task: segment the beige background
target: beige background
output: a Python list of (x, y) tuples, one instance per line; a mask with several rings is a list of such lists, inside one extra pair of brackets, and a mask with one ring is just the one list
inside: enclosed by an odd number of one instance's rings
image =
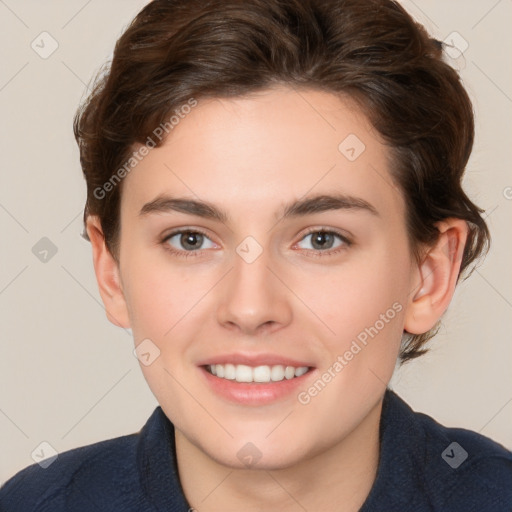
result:
[[(142, 376), (129, 334), (107, 322), (94, 278), (89, 244), (80, 237), (85, 188), (72, 131), (72, 117), (94, 73), (110, 55), (116, 39), (146, 0), (76, 0), (58, 1), (0, 0), (0, 35), (2, 52), (0, 76), (1, 146), (0, 223), (2, 239), (0, 274), (0, 306), (2, 331), (0, 417), (0, 483), (33, 461), (30, 454), (45, 440), (59, 452), (83, 445), (139, 431), (157, 404)], [(404, 6), (440, 40), (455, 31), (463, 37), (453, 40), (460, 48), (465, 40), (469, 46), (453, 63), (459, 68), (473, 101), (477, 117), (477, 139), (465, 182), (472, 198), (487, 210), (494, 243), (486, 262), (460, 287), (430, 354), (398, 371), (393, 380), (394, 387), (414, 409), (425, 412), (446, 425), (468, 428), (483, 433), (512, 449), (512, 359), (511, 326), (512, 299), (510, 222), (512, 205), (511, 145), (512, 73), (510, 64), (512, 4), (511, 0), (425, 0), (403, 0)], [(45, 236), (57, 247), (57, 253), (44, 264), (32, 252), (33, 246)], [(44, 60), (30, 46), (35, 39), (39, 52), (51, 50), (51, 39), (37, 36), (45, 30), (59, 43), (56, 51)]]

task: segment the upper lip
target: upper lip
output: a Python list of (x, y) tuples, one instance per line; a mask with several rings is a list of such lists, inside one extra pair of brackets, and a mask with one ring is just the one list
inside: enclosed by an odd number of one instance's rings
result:
[(313, 367), (312, 363), (275, 354), (265, 353), (251, 354), (231, 353), (229, 354), (217, 355), (204, 360), (199, 363), (199, 366), (213, 365), (218, 364), (231, 364), (236, 365), (241, 364), (254, 367), (263, 365), (272, 366), (280, 365), (284, 366), (303, 367)]

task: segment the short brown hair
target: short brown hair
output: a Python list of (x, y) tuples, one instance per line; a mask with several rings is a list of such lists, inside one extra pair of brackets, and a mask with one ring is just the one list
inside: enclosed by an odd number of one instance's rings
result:
[[(462, 273), (488, 248), (490, 236), (480, 208), (474, 205), (462, 189), (461, 180), (473, 146), (474, 128), (472, 105), (456, 71), (443, 60), (442, 44), (429, 36), (423, 27), (415, 22), (395, 0), (153, 0), (139, 13), (116, 43), (112, 61), (96, 76), (93, 91), (74, 116), (74, 132), (80, 151), (80, 160), (87, 184), (87, 200), (84, 212), (84, 223), (89, 215), (99, 215), (107, 248), (118, 259), (120, 201), (122, 185), (103, 187), (132, 155), (134, 143), (144, 144), (155, 128), (166, 122), (172, 112), (192, 98), (241, 96), (280, 84), (347, 95), (356, 100), (390, 149), (392, 177), (403, 193), (407, 210), (407, 227), (412, 249), (418, 258), (420, 248), (434, 243), (439, 233), (435, 224), (444, 218), (455, 217), (468, 221), (469, 234), (461, 265)], [(424, 343), (435, 334), (435, 329), (423, 334), (404, 337), (400, 358), (404, 361), (425, 353)]]

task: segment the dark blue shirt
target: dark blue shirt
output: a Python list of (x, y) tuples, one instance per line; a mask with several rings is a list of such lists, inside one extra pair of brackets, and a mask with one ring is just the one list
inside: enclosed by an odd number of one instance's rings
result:
[[(512, 453), (486, 437), (468, 430), (444, 427), (428, 416), (414, 411), (391, 390), (387, 390), (384, 399), (380, 427), (380, 457), (376, 480), (360, 512), (512, 512)], [(59, 454), (56, 460), (45, 470), (36, 463), (19, 472), (0, 489), (0, 512), (93, 512), (97, 511), (128, 512), (188, 512), (190, 508), (181, 489), (177, 469), (174, 441), (174, 427), (158, 406), (140, 432), (78, 448)], [(333, 503), (332, 511), (343, 510), (343, 506)]]

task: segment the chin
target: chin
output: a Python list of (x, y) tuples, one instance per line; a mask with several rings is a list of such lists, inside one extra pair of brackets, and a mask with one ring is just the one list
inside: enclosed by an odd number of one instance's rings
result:
[(297, 453), (270, 453), (264, 449), (258, 452), (254, 452), (252, 457), (250, 454), (254, 448), (246, 449), (245, 455), (240, 454), (240, 458), (227, 458), (225, 453), (219, 454), (217, 458), (213, 453), (208, 455), (222, 465), (236, 470), (245, 469), (250, 470), (273, 471), (286, 469), (295, 466), (303, 460), (303, 457)]

